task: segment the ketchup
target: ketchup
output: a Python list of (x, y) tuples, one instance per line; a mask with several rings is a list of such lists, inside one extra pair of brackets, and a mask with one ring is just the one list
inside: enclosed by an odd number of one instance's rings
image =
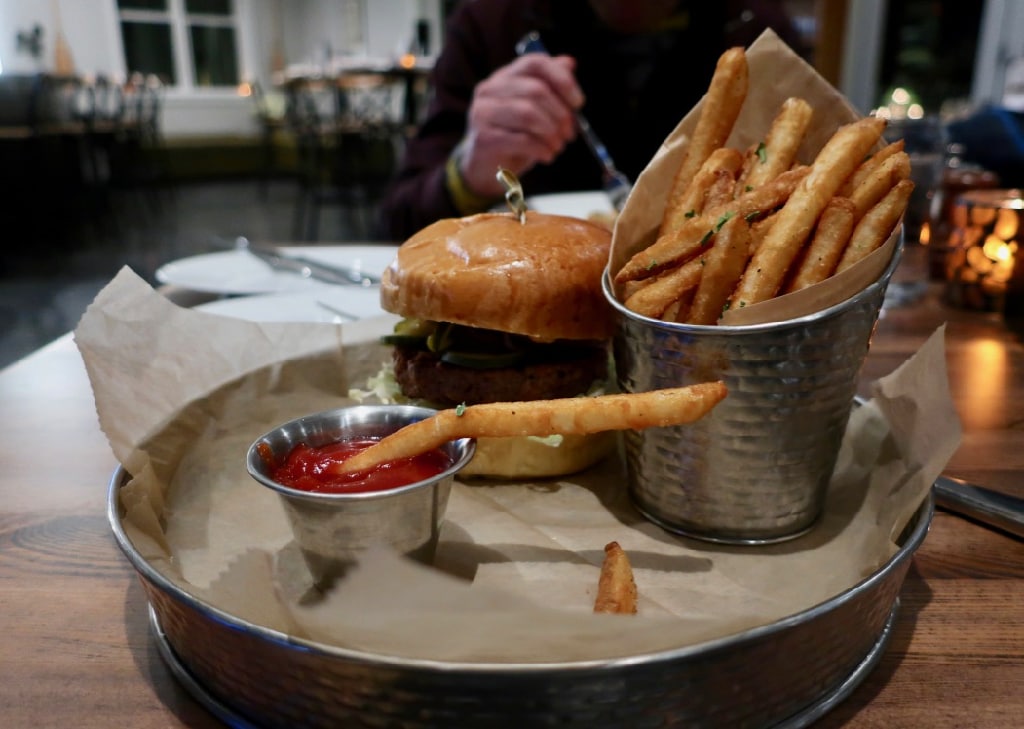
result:
[[(413, 457), (386, 462), (369, 469), (341, 474), (332, 472), (332, 466), (344, 461), (377, 442), (379, 438), (359, 437), (340, 441), (319, 447), (313, 447), (303, 444), (295, 446), (281, 465), (270, 469), (271, 478), (281, 484), (294, 489), (317, 493), (354, 493), (386, 491), (421, 481), (435, 476), (452, 466), (452, 461), (441, 449), (435, 449)], [(260, 455), (269, 461), (269, 452)]]

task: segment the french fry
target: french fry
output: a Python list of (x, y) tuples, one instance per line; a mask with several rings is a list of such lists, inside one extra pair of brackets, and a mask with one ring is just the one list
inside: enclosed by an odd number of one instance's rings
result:
[(780, 211), (777, 219), (750, 260), (732, 298), (733, 305), (746, 306), (758, 303), (776, 295), (789, 268), (807, 239), (824, 208), (843, 182), (861, 162), (867, 152), (878, 140), (885, 125), (884, 119), (869, 117), (841, 126), (820, 150), (811, 166), (810, 172), (793, 192)]
[(857, 214), (856, 206), (850, 199), (843, 197), (834, 197), (828, 204), (820, 217), (810, 244), (792, 279), (786, 289), (786, 293), (793, 292), (822, 281), (831, 276), (850, 238)]
[(623, 286), (630, 282), (658, 277), (667, 271), (696, 256), (708, 246), (713, 229), (713, 222), (703, 215), (691, 219), (680, 228), (672, 233), (660, 237), (651, 245), (635, 254), (620, 270), (616, 275), (615, 282)]
[(711, 209), (723, 207), (732, 201), (734, 197), (735, 177), (734, 172), (724, 169), (717, 171), (715, 178), (708, 191), (706, 201), (706, 208)]
[(768, 182), (790, 168), (796, 159), (797, 152), (809, 126), (813, 113), (811, 106), (802, 98), (792, 97), (785, 100), (775, 118), (763, 143), (755, 148), (752, 163), (736, 183), (737, 194), (756, 188)]
[(845, 270), (861, 260), (883, 244), (892, 232), (905, 210), (914, 187), (914, 183), (908, 179), (900, 181), (873, 207), (858, 222), (851, 236), (850, 241), (836, 267), (837, 273)]
[(767, 216), (754, 221), (751, 225), (750, 245), (749, 254), (752, 256), (759, 246), (776, 220), (778, 215), (776, 211)]
[(761, 186), (736, 197), (731, 201), (721, 205), (707, 208), (703, 217), (711, 221), (716, 221), (729, 212), (747, 219), (752, 219), (766, 216), (784, 203), (810, 173), (811, 167), (804, 165), (797, 165)]
[(702, 105), (698, 120), (684, 152), (680, 166), (677, 170), (665, 209), (659, 234), (664, 234), (676, 229), (685, 222), (688, 209), (679, 204), (686, 189), (708, 157), (718, 148), (723, 147), (731, 132), (746, 97), (749, 81), (749, 76), (746, 55), (743, 47), (734, 47), (725, 51), (719, 58)]
[(901, 180), (906, 179), (910, 176), (911, 168), (909, 155), (905, 152), (899, 151), (888, 157), (857, 185), (849, 197), (856, 207), (856, 216), (858, 220)]
[(844, 183), (840, 188), (839, 195), (846, 197), (850, 197), (856, 187), (890, 156), (898, 152), (904, 151), (905, 141), (901, 139), (887, 145), (863, 161)]
[(708, 252), (703, 256), (704, 266), (686, 323), (709, 325), (716, 323), (722, 313), (723, 309), (743, 271), (748, 259), (750, 246), (750, 226), (742, 217), (732, 217), (716, 235), (716, 240)]
[(612, 541), (603, 548), (605, 554), (600, 572), (597, 592), (593, 609), (593, 613), (637, 614), (637, 590), (631, 565), (627, 555), (617, 542)]
[(334, 464), (332, 473), (345, 473), (369, 469), (381, 463), (411, 457), (438, 447), (449, 441), (464, 438), (587, 434), (614, 430), (641, 429), (690, 423), (703, 417), (727, 395), (727, 388), (722, 381), (711, 382), (645, 392), (518, 402), (489, 403), (443, 410), (430, 417), (402, 428), (341, 463)]
[(743, 162), (737, 176), (737, 181), (734, 192), (734, 197), (749, 191), (754, 188), (743, 183), (749, 176), (754, 165), (759, 164), (760, 160), (759, 153), (763, 147), (763, 143), (749, 145), (743, 154)]
[(684, 211), (684, 217), (692, 217), (703, 212), (707, 200), (708, 194), (721, 172), (726, 171), (732, 175), (736, 174), (742, 162), (742, 156), (737, 150), (723, 147), (714, 151), (706, 160), (676, 203), (679, 208)]
[(672, 303), (699, 284), (702, 272), (701, 257), (697, 256), (676, 268), (664, 272), (631, 295), (623, 302), (627, 308), (639, 314), (654, 318), (661, 318)]
[(696, 288), (689, 288), (679, 297), (666, 308), (660, 318), (665, 321), (682, 323), (686, 321), (695, 293)]
[(699, 253), (708, 243), (707, 237), (728, 213), (745, 219), (768, 214), (786, 201), (810, 172), (810, 166), (799, 166), (780, 175), (770, 182), (740, 196), (725, 204), (706, 209), (702, 215), (690, 219), (677, 230), (659, 237), (654, 243), (633, 255), (615, 276), (615, 282), (620, 285), (628, 281), (651, 277)]
[(621, 284), (621, 297), (622, 301), (627, 301), (631, 296), (652, 283), (656, 279), (649, 278), (645, 279), (639, 279), (626, 281)]

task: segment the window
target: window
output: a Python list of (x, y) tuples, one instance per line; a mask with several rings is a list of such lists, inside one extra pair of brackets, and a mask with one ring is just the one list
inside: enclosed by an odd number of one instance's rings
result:
[(122, 38), (126, 59), (126, 68), (131, 72), (139, 71), (148, 74), (157, 74), (166, 85), (178, 85), (173, 58), (171, 28), (169, 23), (122, 20), (121, 25)]
[(965, 3), (952, 0), (889, 0), (879, 75), (879, 103), (889, 102), (889, 93), (895, 88), (905, 89), (927, 114), (938, 114), (945, 100), (969, 98), (978, 47), (978, 38), (984, 3)]
[(220, 87), (235, 87), (239, 81), (236, 24), (232, 0), (118, 0), (119, 16), (127, 72), (155, 73), (168, 85), (181, 88)]

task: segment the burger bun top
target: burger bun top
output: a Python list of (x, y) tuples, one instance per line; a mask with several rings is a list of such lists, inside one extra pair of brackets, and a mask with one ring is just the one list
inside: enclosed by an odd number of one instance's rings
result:
[(382, 275), (381, 302), (383, 309), (404, 317), (446, 322), (525, 335), (543, 340), (564, 339), (607, 339), (613, 330), (613, 312), (602, 291), (601, 279), (608, 260), (612, 234), (605, 227), (582, 219), (529, 211), (524, 223), (511, 213), (486, 213), (460, 218), (443, 219), (424, 228), (400, 246), (396, 257)]

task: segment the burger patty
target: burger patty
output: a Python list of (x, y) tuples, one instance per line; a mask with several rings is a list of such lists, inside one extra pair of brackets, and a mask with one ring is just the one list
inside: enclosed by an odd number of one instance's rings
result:
[(606, 351), (600, 346), (579, 348), (577, 357), (548, 362), (536, 362), (519, 366), (487, 369), (477, 369), (444, 363), (433, 352), (396, 346), (394, 353), (394, 373), (404, 395), (413, 398), (421, 398), (442, 407), (504, 401), (523, 401), (577, 396), (586, 392), (596, 380), (605, 380), (608, 375), (608, 360)]

